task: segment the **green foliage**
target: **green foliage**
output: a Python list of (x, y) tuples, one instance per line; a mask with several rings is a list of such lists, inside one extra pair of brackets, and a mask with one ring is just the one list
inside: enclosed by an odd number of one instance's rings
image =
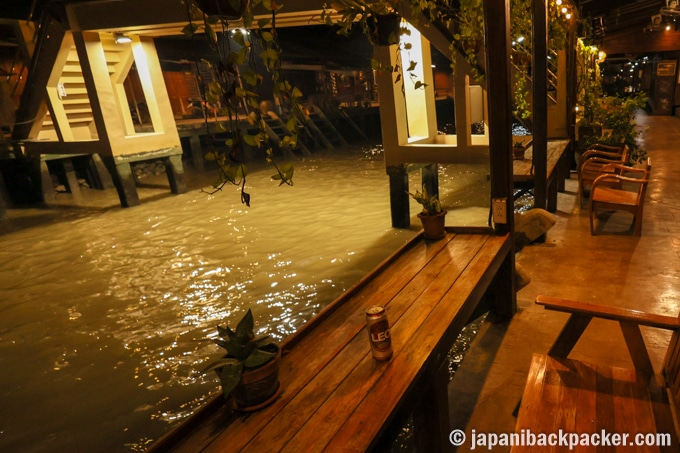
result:
[[(339, 35), (348, 35), (352, 27), (359, 27), (374, 45), (380, 45), (377, 36), (377, 16), (384, 15), (400, 15), (398, 9), (400, 5), (400, 0), (381, 0), (369, 3), (363, 0), (339, 0), (332, 5), (324, 4), (321, 14), (321, 21), (327, 25), (337, 27)], [(407, 74), (415, 89), (424, 89), (428, 85), (419, 80), (414, 72), (418, 63), (410, 60), (408, 67), (404, 67), (401, 60), (403, 51), (411, 50), (411, 45), (407, 43), (400, 43), (400, 36), (410, 34), (409, 28), (399, 26), (399, 33), (392, 33), (387, 40), (392, 45), (399, 45), (396, 65), (382, 65), (375, 59), (370, 60), (374, 70), (393, 73), (395, 83), (400, 83), (404, 93), (402, 71)], [(416, 0), (412, 0), (412, 6), (415, 5)]]
[(641, 139), (645, 132), (635, 125), (634, 119), (637, 111), (646, 107), (647, 95), (641, 92), (628, 97), (612, 96), (601, 97), (598, 110), (598, 115), (594, 120), (602, 126), (604, 132), (602, 136), (589, 137), (585, 145), (598, 143), (617, 146), (623, 143), (630, 149), (630, 162), (642, 162), (647, 156), (646, 150), (641, 145)]
[(238, 323), (235, 331), (228, 327), (217, 326), (218, 337), (212, 340), (216, 344), (224, 349), (226, 353), (223, 357), (208, 364), (202, 371), (204, 373), (214, 370), (218, 372), (223, 393), (226, 398), (237, 385), (244, 370), (257, 368), (274, 359), (276, 353), (271, 351), (271, 346), (275, 344), (268, 336), (254, 337), (254, 319), (250, 309)]
[(423, 185), (422, 192), (418, 191), (414, 193), (407, 193), (417, 202), (422, 205), (423, 209), (423, 214), (430, 215), (435, 215), (442, 212), (442, 207), (437, 195), (429, 196), (425, 187)]
[[(287, 80), (282, 70), (280, 58), (281, 50), (278, 42), (275, 24), (277, 14), (283, 6), (270, 0), (250, 0), (244, 14), (241, 28), (231, 29), (228, 21), (222, 17), (204, 15), (196, 6), (187, 6), (189, 21), (183, 33), (196, 38), (200, 32), (204, 34), (215, 55), (215, 61), (204, 60), (211, 70), (214, 79), (208, 84), (201, 83), (206, 109), (216, 120), (215, 127), (216, 132), (230, 132), (231, 137), (225, 141), (226, 151), (216, 148), (211, 141), (207, 159), (217, 162), (220, 172), (218, 179), (213, 186), (213, 193), (222, 189), (226, 183), (241, 186), (241, 202), (250, 206), (250, 196), (245, 190), (247, 168), (243, 162), (244, 145), (264, 151), (266, 159), (276, 170), (275, 179), (282, 184), (293, 185), (292, 168), (282, 172), (274, 159), (274, 147), (267, 133), (267, 126), (260, 108), (262, 87), (267, 76), (271, 80), (273, 88), (272, 93), (278, 104), (286, 108), (290, 115), (287, 126), (292, 135), (284, 138), (277, 146), (284, 148), (293, 148), (297, 146), (300, 126), (305, 124), (306, 120), (300, 101), (302, 93)], [(244, 114), (255, 132), (244, 132), (239, 123)], [(255, 21), (252, 11), (256, 8), (268, 12), (269, 17)], [(264, 66), (264, 71), (256, 64), (257, 60)]]

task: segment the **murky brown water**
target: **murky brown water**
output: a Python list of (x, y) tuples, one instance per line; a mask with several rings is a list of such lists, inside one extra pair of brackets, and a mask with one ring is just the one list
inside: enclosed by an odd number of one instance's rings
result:
[[(279, 187), (269, 180), (270, 169), (250, 175), (252, 208), (242, 206), (236, 188), (211, 196), (194, 189), (180, 196), (169, 195), (167, 188), (141, 188), (142, 206), (129, 209), (118, 208), (115, 193), (85, 193), (85, 200), (114, 200), (106, 209), (94, 201), (85, 208), (70, 205), (66, 194), (59, 208), (10, 210), (10, 220), (0, 230), (0, 452), (90, 452), (141, 451), (219, 390), (217, 381), (197, 373), (208, 358), (219, 352), (211, 343), (202, 341), (218, 323), (238, 319), (250, 306), (259, 327), (281, 339), (295, 330), (420, 230), (415, 217), (410, 230), (397, 230), (390, 227), (388, 183), (381, 154), (374, 149), (348, 151), (340, 155), (310, 158), (296, 164), (295, 187)], [(440, 179), (448, 224), (485, 224), (487, 215), (488, 170), (477, 165), (442, 168)], [(417, 188), (415, 173), (410, 182)], [(413, 215), (420, 210), (412, 203)]]

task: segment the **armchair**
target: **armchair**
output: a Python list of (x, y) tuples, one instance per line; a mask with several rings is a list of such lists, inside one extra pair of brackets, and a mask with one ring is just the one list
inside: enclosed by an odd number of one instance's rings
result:
[(584, 196), (585, 190), (590, 187), (595, 179), (601, 174), (603, 166), (610, 164), (618, 164), (627, 165), (629, 157), (629, 149), (626, 145), (616, 146), (612, 146), (600, 144), (591, 145), (582, 155), (579, 162), (578, 175), (579, 206), (581, 206)]
[[(603, 167), (604, 173), (594, 179), (591, 187), (590, 202), (590, 220), (591, 234), (595, 235), (594, 228), (594, 218), (598, 210), (621, 210), (629, 212), (633, 215), (634, 236), (641, 236), (643, 209), (645, 196), (651, 170), (651, 159), (648, 158), (645, 168), (639, 168), (616, 164), (609, 164)], [(629, 186), (634, 186), (635, 190), (627, 190)], [(625, 176), (637, 173), (638, 177)]]

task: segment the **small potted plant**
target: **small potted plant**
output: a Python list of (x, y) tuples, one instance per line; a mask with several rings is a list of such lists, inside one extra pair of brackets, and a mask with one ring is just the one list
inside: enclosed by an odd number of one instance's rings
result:
[(278, 377), (281, 355), (280, 349), (268, 335), (255, 337), (253, 330), (254, 322), (252, 313), (250, 309), (238, 323), (235, 331), (228, 327), (217, 326), (218, 337), (212, 340), (216, 344), (226, 350), (226, 354), (219, 359), (210, 363), (204, 368), (203, 373), (214, 370), (219, 377), (224, 397), (233, 396), (235, 402), (238, 409), (247, 411), (262, 408), (274, 401), (278, 395), (280, 388)]
[(424, 231), (424, 237), (428, 239), (440, 239), (444, 237), (446, 233), (445, 228), (445, 216), (447, 212), (441, 205), (440, 201), (436, 195), (429, 196), (425, 187), (423, 186), (422, 192), (418, 191), (414, 193), (408, 193), (412, 198), (422, 205), (423, 209), (418, 215), (422, 223)]
[(526, 145), (525, 145), (523, 140), (519, 139), (515, 140), (513, 140), (513, 158), (516, 160), (521, 160), (525, 158)]
[[(340, 26), (339, 34), (347, 35), (352, 27), (357, 24), (368, 37), (375, 46), (387, 46), (398, 44), (401, 32), (401, 16), (397, 11), (398, 0), (381, 0), (374, 2), (370, 2), (362, 0), (338, 0), (333, 2), (330, 9), (325, 6), (320, 19), (328, 25), (336, 25)], [(341, 17), (336, 20), (332, 19), (334, 9)]]

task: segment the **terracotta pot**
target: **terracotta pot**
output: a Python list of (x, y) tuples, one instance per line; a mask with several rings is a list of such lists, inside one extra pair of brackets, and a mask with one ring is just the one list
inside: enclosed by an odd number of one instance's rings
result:
[(218, 16), (223, 17), (229, 20), (236, 20), (242, 18), (250, 0), (195, 0), (200, 9), (208, 16)]
[(244, 371), (238, 385), (231, 393), (239, 410), (247, 411), (257, 410), (270, 404), (276, 399), (280, 391), (280, 385), (278, 378), (281, 359), (281, 349), (277, 346), (273, 344), (271, 352), (276, 352), (276, 357), (262, 366), (255, 369), (248, 369)]
[(513, 158), (516, 160), (521, 160), (525, 158), (525, 155), (526, 147), (513, 147)]
[(421, 212), (418, 215), (422, 223), (424, 231), (424, 237), (427, 239), (431, 239), (435, 240), (443, 238), (446, 234), (445, 225), (445, 218), (447, 211), (445, 210), (435, 215), (427, 215)]
[(373, 44), (379, 46), (388, 46), (398, 44), (400, 39), (401, 17), (398, 13), (388, 13), (390, 14), (378, 15), (372, 15), (367, 18), (367, 22), (370, 33), (369, 37)]

